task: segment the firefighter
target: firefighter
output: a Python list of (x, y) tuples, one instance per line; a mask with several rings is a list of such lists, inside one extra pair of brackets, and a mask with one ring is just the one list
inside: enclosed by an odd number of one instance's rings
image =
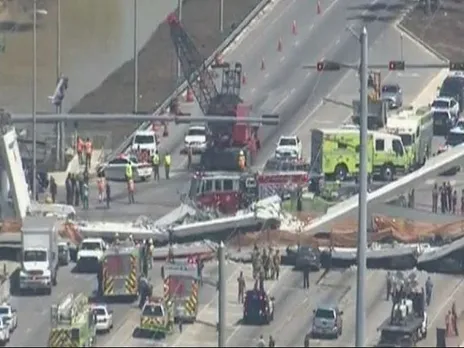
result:
[(264, 279), (266, 279), (266, 281), (269, 277), (269, 273), (270, 259), (268, 253), (265, 251), (267, 250), (263, 248), (262, 257), (262, 262), (264, 274)]
[(171, 163), (171, 156), (168, 152), (164, 157), (164, 161), (165, 173), (166, 179), (170, 179), (169, 178)]
[(281, 260), (280, 253), (279, 249), (276, 249), (273, 259), (273, 263), (275, 272), (275, 279), (278, 280), (279, 278), (280, 268)]
[(386, 300), (388, 301), (392, 292), (392, 285), (393, 281), (392, 276), (390, 272), (390, 271), (387, 272), (386, 287)]
[(245, 155), (243, 150), (240, 150), (238, 158), (238, 166), (241, 171), (244, 171), (246, 168), (246, 160)]
[(153, 172), (154, 176), (154, 180), (155, 180), (159, 181), (160, 177), (159, 175), (160, 157), (158, 151), (159, 150), (156, 150), (153, 156), (152, 160)]
[(243, 271), (240, 271), (240, 274), (238, 278), (237, 277), (238, 291), (238, 303), (240, 303), (240, 304), (244, 302), (244, 295), (246, 287), (246, 284), (245, 279), (243, 275)]
[(76, 148), (78, 157), (78, 161), (79, 165), (83, 165), (84, 163), (83, 157), (84, 143), (81, 137), (78, 136), (77, 139), (76, 144)]
[(252, 254), (252, 261), (253, 275), (253, 279), (255, 279), (256, 280), (258, 278), (259, 272), (261, 265), (261, 259), (259, 250), (255, 244), (255, 247)]
[(92, 149), (92, 143), (89, 138), (87, 138), (85, 144), (85, 167), (88, 169), (90, 169), (91, 165)]
[(431, 277), (429, 276), (426, 281), (425, 286), (426, 302), (427, 306), (429, 306), (431, 301), (432, 292), (433, 288), (433, 284), (431, 280)]
[(275, 341), (273, 337), (272, 336), (271, 334), (269, 337), (269, 341), (268, 346), (271, 347), (275, 347)]

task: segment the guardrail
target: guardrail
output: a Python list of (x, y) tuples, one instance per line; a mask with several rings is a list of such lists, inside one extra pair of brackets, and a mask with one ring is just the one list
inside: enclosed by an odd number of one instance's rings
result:
[[(209, 66), (213, 63), (215, 56), (226, 49), (242, 32), (251, 22), (272, 0), (262, 0), (232, 32), (212, 54), (206, 61), (206, 65)], [(114, 158), (119, 154), (125, 151), (128, 147), (132, 138), (137, 130), (142, 130), (149, 127), (149, 122), (144, 122), (128, 137), (121, 143), (119, 147), (106, 156), (106, 160), (108, 161)], [(172, 100), (182, 94), (188, 87), (187, 81), (184, 81), (181, 85), (177, 87), (171, 95), (154, 111), (153, 115), (158, 115), (169, 106)]]

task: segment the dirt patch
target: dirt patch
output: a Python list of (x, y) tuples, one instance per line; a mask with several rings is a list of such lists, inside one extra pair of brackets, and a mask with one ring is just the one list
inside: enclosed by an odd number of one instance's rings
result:
[[(168, 23), (163, 23), (158, 28), (144, 47), (139, 53), (139, 93), (141, 97), (139, 101), (139, 112), (149, 112), (153, 110), (172, 93), (176, 85), (176, 56), (170, 36)], [(259, 4), (260, 0), (237, 0), (224, 2), (224, 34), (220, 35), (218, 17), (220, 2), (216, 0), (184, 0), (183, 11), (183, 24), (204, 57), (209, 57), (234, 28)], [(129, 113), (133, 111), (133, 60), (127, 62), (114, 72), (97, 88), (85, 96), (71, 109), (70, 113), (85, 113), (89, 112), (108, 113)], [(113, 144), (118, 145), (121, 139), (128, 135), (133, 128), (126, 123), (111, 122), (111, 126), (103, 123), (79, 122), (79, 130), (104, 129), (113, 132)]]
[(461, 36), (464, 29), (464, 0), (441, 0), (438, 2), (432, 0), (432, 14), (429, 16), (426, 15), (425, 1), (420, 1), (417, 6), (410, 11), (404, 18), (401, 23), (404, 27), (413, 33), (427, 44), (450, 60), (457, 61), (464, 61), (464, 49)]

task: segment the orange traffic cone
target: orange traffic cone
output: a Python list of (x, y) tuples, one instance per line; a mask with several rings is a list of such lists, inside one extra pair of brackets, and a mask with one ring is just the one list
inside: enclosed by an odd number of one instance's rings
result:
[(186, 98), (186, 102), (193, 102), (194, 100), (194, 98), (192, 90), (189, 87), (187, 90)]
[(261, 70), (265, 70), (265, 63), (264, 58), (262, 58), (261, 63)]
[(247, 81), (247, 78), (245, 73), (243, 71), (242, 76), (242, 85), (246, 85)]
[(282, 52), (282, 41), (280, 38), (278, 41), (277, 50), (278, 52)]
[(317, 2), (317, 14), (320, 15), (321, 13), (321, 5), (319, 0)]
[(297, 35), (297, 27), (295, 19), (292, 23), (292, 31), (293, 35)]

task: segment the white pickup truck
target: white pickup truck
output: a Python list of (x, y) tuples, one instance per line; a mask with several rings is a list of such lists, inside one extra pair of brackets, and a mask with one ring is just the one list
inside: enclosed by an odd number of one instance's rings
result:
[(7, 341), (8, 343), (10, 339), (10, 333), (9, 326), (7, 322), (7, 319), (3, 317), (0, 317), (0, 345), (6, 345)]
[(17, 317), (17, 311), (10, 305), (6, 303), (3, 303), (0, 307), (0, 317), (4, 319), (7, 323), (9, 328), (9, 331), (12, 332), (17, 328), (17, 322), (18, 324)]
[(99, 268), (99, 264), (103, 257), (104, 252), (107, 248), (105, 241), (101, 238), (85, 238), (81, 243), (78, 249), (77, 256), (77, 270), (80, 272), (96, 272)]

